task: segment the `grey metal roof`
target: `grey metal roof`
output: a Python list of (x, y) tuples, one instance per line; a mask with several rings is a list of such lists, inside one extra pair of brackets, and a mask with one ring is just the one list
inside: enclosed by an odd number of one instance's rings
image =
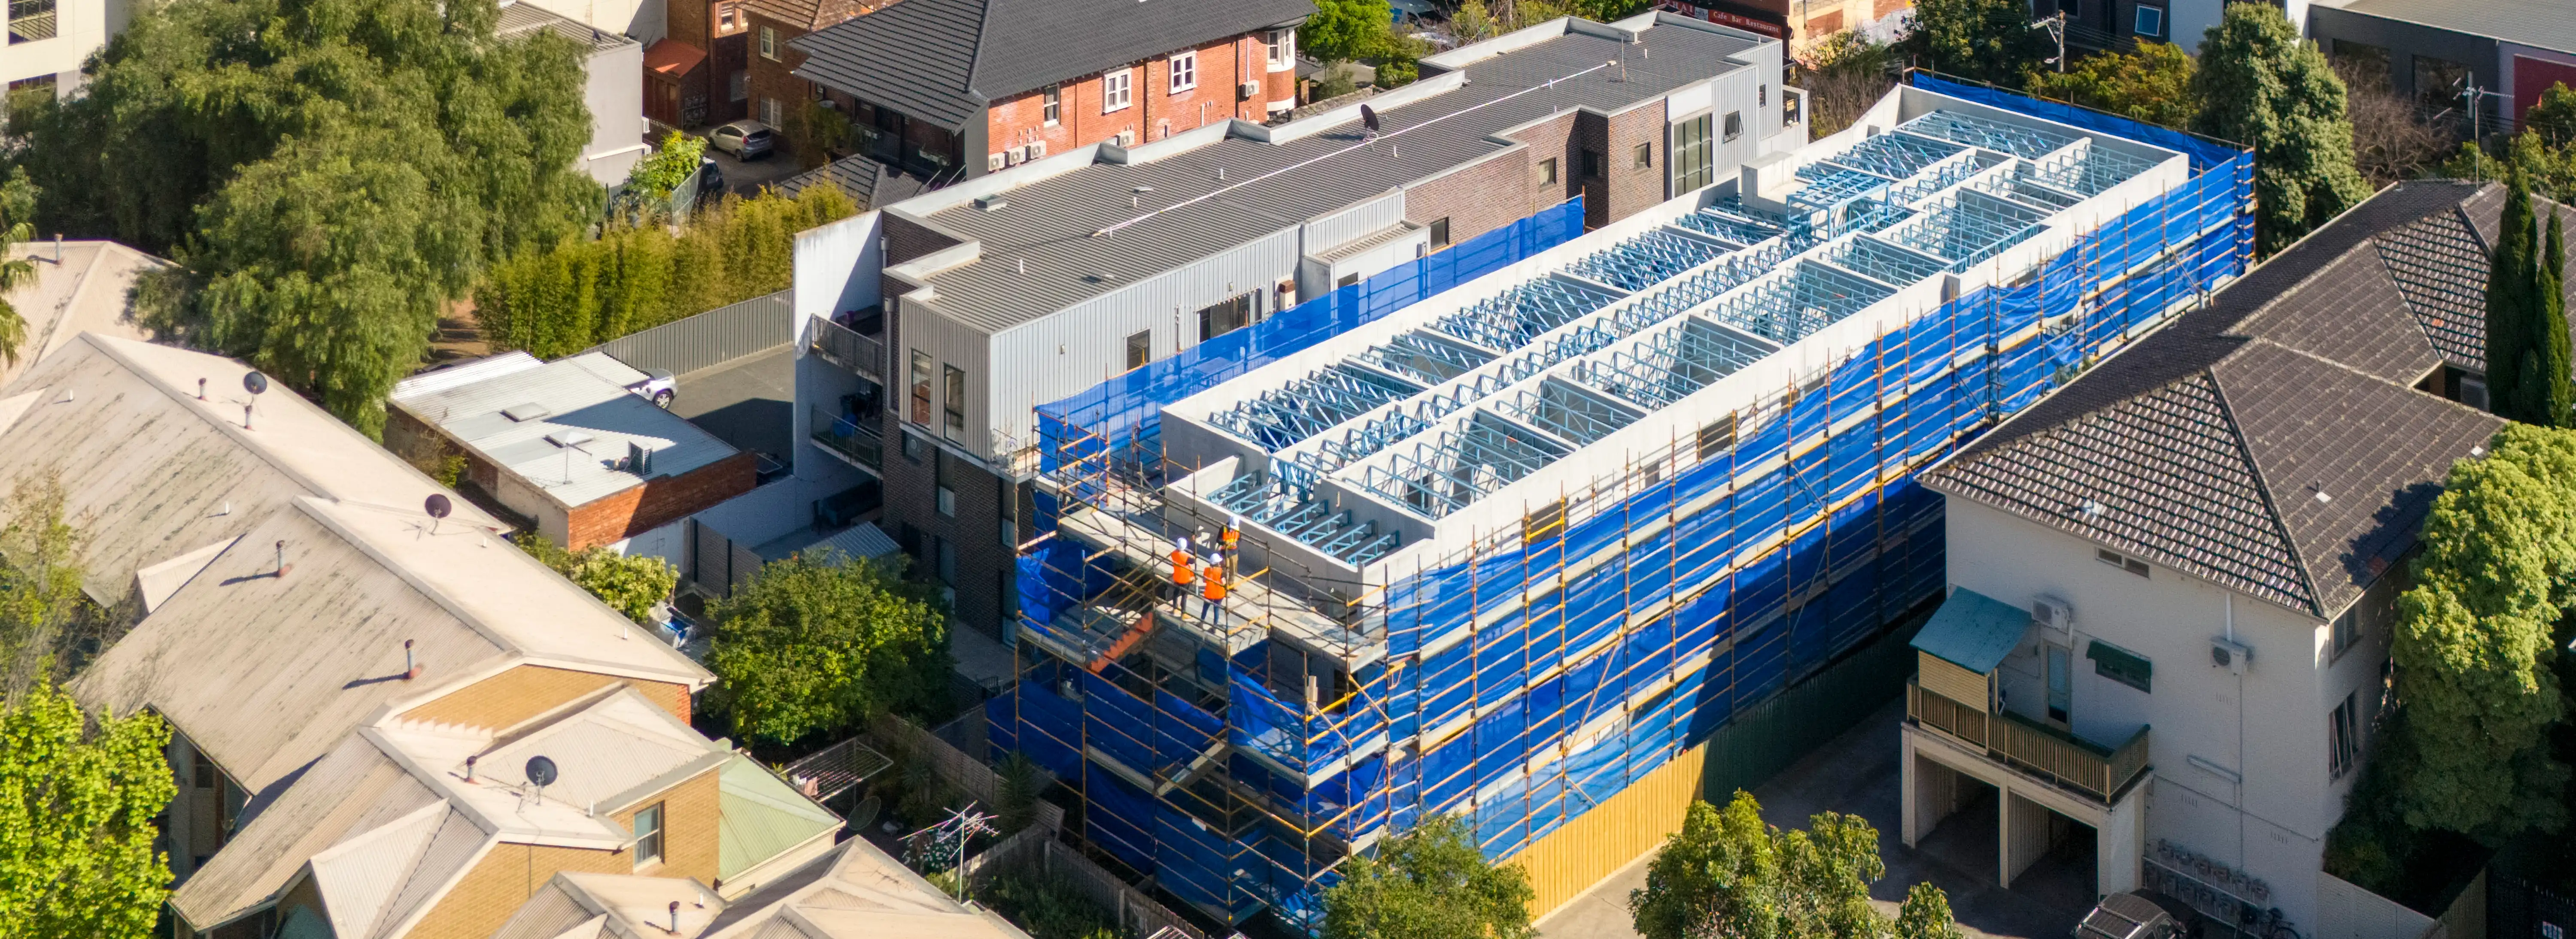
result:
[(548, 363), (509, 358), (520, 367), (491, 371), (482, 362), (467, 366), (472, 381), (458, 384), (439, 371), (397, 385), (390, 402), (571, 508), (644, 484), (644, 477), (618, 467), (632, 441), (651, 451), (654, 477), (678, 476), (734, 455), (739, 451), (693, 424), (625, 390), (630, 383), (643, 381), (646, 375), (602, 353), (587, 353)]
[(2336, 5), (2347, 11), (2445, 29), (2462, 33), (2565, 52), (2576, 52), (2576, 7), (2563, 0), (2354, 0)]
[[(1468, 65), (1464, 87), (1378, 112), (1384, 129), (1376, 146), (1352, 149), (1362, 136), (1357, 122), (1280, 144), (1234, 136), (1148, 162), (1095, 165), (1007, 190), (1007, 207), (989, 212), (965, 204), (929, 215), (932, 226), (983, 243), (980, 260), (929, 276), (939, 296), (927, 305), (973, 328), (995, 333), (1507, 149), (1495, 134), (1575, 108), (1611, 113), (1748, 65), (1729, 59), (1761, 45), (1752, 39), (1669, 23), (1643, 31), (1639, 45), (1587, 33), (1572, 33)], [(1129, 199), (1134, 186), (1153, 187), (1142, 207), (1146, 212), (1226, 189), (1223, 195), (1167, 211), (1103, 237), (1091, 233), (1138, 216)], [(1310, 160), (1317, 161), (1255, 183), (1245, 181)], [(1624, 78), (1600, 65), (1624, 59)]]
[(989, 101), (1257, 29), (1296, 22), (1315, 10), (1310, 0), (905, 0), (790, 41), (810, 57), (794, 74), (956, 131), (962, 130)]
[(1989, 674), (2011, 653), (2031, 624), (2030, 612), (1963, 587), (1955, 589), (1909, 643), (1912, 647), (1979, 674)]
[(2197, 309), (1986, 435), (1923, 476), (1926, 484), (2314, 615), (2331, 617), (2406, 553), (2449, 465), (2489, 439), (2500, 419), (2406, 387), (2427, 346), (2422, 333), (2392, 328), (2387, 293), (2368, 285), (2378, 237), (2459, 206), (2474, 186), (2427, 181), (2391, 187), (2255, 269)]
[(495, 29), (498, 36), (510, 37), (542, 29), (549, 30), (597, 53), (636, 44), (636, 40), (619, 33), (601, 30), (521, 0), (500, 7)]
[(853, 155), (799, 174), (774, 185), (781, 194), (792, 198), (808, 187), (819, 184), (833, 184), (850, 197), (861, 211), (896, 203), (922, 193), (927, 187), (927, 179), (906, 173), (863, 155)]

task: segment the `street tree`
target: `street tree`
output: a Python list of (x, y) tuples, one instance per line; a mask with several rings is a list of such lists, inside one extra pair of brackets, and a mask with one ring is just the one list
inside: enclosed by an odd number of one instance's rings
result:
[(165, 754), (170, 729), (147, 710), (119, 719), (84, 713), (69, 695), (47, 681), (31, 686), (19, 700), (0, 708), (0, 918), (11, 935), (143, 939), (151, 935), (172, 881), (165, 856), (153, 846), (159, 830), (153, 822), (175, 795), (175, 786)]
[(2347, 90), (2313, 42), (2303, 41), (2281, 10), (2262, 4), (2228, 4), (2220, 24), (2207, 31), (2190, 85), (2199, 111), (2191, 129), (2253, 148), (2257, 253), (2266, 255), (2281, 249), (2370, 193), (2355, 165), (2352, 128), (2347, 118)]
[(1696, 800), (1687, 811), (1682, 830), (1668, 839), (1650, 864), (1646, 886), (1631, 893), (1629, 903), (1635, 929), (1647, 939), (1810, 939), (1875, 939), (1895, 930), (1900, 939), (1955, 939), (1945, 895), (1927, 883), (1914, 886), (1893, 924), (1870, 906), (1869, 887), (1886, 875), (1875, 829), (1860, 817), (1827, 811), (1810, 817), (1808, 829), (1785, 831), (1764, 822), (1756, 799), (1739, 790), (1724, 809)]
[(1961, 939), (1962, 935), (1956, 924), (1945, 894), (1938, 887), (1926, 882), (1913, 885), (1900, 905), (1893, 929), (1894, 939)]
[(2005, 86), (2014, 86), (2057, 52), (2055, 44), (2044, 31), (2034, 29), (2029, 7), (2023, 0), (1917, 0), (1911, 25), (1897, 44), (1898, 51), (1914, 58), (1917, 64), (1941, 72)]
[(1346, 62), (1369, 57), (1380, 53), (1392, 14), (1387, 0), (1316, 0), (1317, 9), (1298, 29), (1298, 44), (1303, 51), (1323, 62)]
[(1525, 871), (1517, 865), (1492, 863), (1476, 845), (1466, 822), (1452, 816), (1431, 815), (1411, 831), (1381, 843), (1374, 857), (1359, 854), (1344, 863), (1341, 882), (1327, 889), (1323, 897), (1325, 939), (1530, 939), (1535, 936), (1529, 906), (1535, 896)]
[(2176, 44), (2141, 41), (2135, 54), (2107, 52), (2079, 59), (2064, 73), (2042, 70), (2027, 75), (2028, 89), (2033, 93), (2103, 110), (2147, 123), (2179, 129), (2188, 127), (2197, 110), (2190, 86), (2196, 68), (2193, 58)]
[(847, 728), (885, 712), (915, 710), (939, 699), (950, 667), (946, 611), (929, 588), (899, 580), (897, 574), (869, 559), (851, 559), (828, 550), (821, 555), (798, 555), (764, 565), (756, 576), (710, 607), (714, 629), (706, 664), (720, 679), (711, 699), (739, 736), (783, 745), (815, 733)]

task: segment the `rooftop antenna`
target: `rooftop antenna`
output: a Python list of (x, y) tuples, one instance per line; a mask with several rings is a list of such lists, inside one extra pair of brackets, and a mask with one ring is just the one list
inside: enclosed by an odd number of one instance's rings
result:
[(433, 519), (432, 533), (436, 535), (438, 528), (438, 521), (452, 513), (452, 502), (444, 493), (433, 493), (426, 498), (424, 508), (427, 515)]
[(252, 420), (257, 396), (265, 392), (269, 386), (268, 379), (259, 371), (250, 371), (245, 374), (242, 380), (244, 388), (253, 396), (251, 400), (244, 402), (245, 411), (244, 428), (247, 430), (252, 428)]
[(549, 758), (542, 755), (530, 757), (525, 766), (525, 777), (536, 788), (536, 798), (542, 800), (543, 789), (557, 780), (558, 772), (556, 764)]
[(1131, 186), (1131, 210), (1140, 208), (1142, 194), (1154, 191), (1153, 187), (1146, 185)]

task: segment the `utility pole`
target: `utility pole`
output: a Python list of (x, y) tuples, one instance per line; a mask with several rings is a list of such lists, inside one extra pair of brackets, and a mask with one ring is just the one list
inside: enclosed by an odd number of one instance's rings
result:
[(2057, 45), (2057, 56), (2046, 61), (2055, 66), (2057, 72), (2061, 74), (2065, 73), (2066, 55), (2066, 14), (2062, 8), (2059, 12), (2047, 18), (2032, 23), (2030, 28), (2048, 30)]

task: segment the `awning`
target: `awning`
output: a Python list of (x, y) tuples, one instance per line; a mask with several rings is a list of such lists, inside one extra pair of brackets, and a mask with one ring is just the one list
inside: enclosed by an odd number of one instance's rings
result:
[(676, 79), (695, 70), (709, 56), (705, 51), (686, 43), (666, 38), (655, 42), (646, 50), (644, 64), (646, 71), (671, 79)]
[(2028, 611), (1960, 587), (1948, 597), (1910, 643), (1914, 648), (1979, 674), (1990, 674), (2018, 644), (2032, 621)]

